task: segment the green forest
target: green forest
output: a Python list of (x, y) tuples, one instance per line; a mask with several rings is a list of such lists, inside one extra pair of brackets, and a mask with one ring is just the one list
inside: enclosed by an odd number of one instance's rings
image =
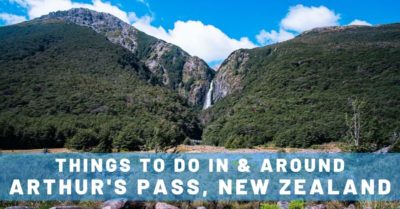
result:
[(110, 42), (103, 36), (88, 28), (56, 21), (27, 23), (0, 28), (0, 111), (0, 147), (4, 149), (17, 149), (63, 147), (88, 151), (109, 152), (113, 148), (120, 150), (132, 150), (161, 148), (180, 144), (186, 139), (199, 139), (201, 132), (195, 114), (181, 98), (173, 91), (158, 85), (157, 80), (151, 78), (152, 74), (128, 51)]
[(271, 144), (281, 147), (306, 147), (327, 142), (340, 141), (355, 145), (353, 141), (354, 117), (358, 117), (357, 121), (360, 125), (359, 132), (359, 150), (370, 151), (391, 144), (399, 138), (400, 126), (400, 24), (395, 24), (376, 27), (355, 27), (346, 29), (334, 28), (323, 31), (314, 30), (299, 36), (289, 41), (260, 48), (242, 51), (248, 53), (250, 58), (246, 64), (246, 72), (235, 72), (243, 74), (242, 90), (217, 102), (214, 107), (204, 113), (210, 117), (211, 121), (204, 131), (203, 140), (208, 144), (233, 148), (242, 147), (251, 147), (257, 145)]
[[(139, 32), (138, 54), (134, 54), (120, 46), (112, 43), (103, 35), (88, 28), (56, 20), (34, 21), (0, 28), (0, 149), (23, 149), (65, 147), (76, 150), (99, 152), (164, 149), (194, 140), (203, 140), (203, 144), (236, 148), (270, 145), (281, 147), (306, 147), (329, 142), (344, 142), (356, 147), (356, 151), (371, 151), (396, 143), (395, 148), (400, 146), (400, 25), (396, 24), (373, 27), (332, 28), (328, 30), (315, 30), (304, 33), (289, 41), (253, 49), (239, 51), (250, 54), (244, 72), (232, 68), (233, 74), (242, 76), (241, 89), (217, 102), (211, 108), (201, 111), (199, 106), (190, 106), (175, 90), (181, 81), (183, 60), (176, 58), (168, 74), (171, 80), (170, 86), (162, 86), (161, 77), (144, 66), (143, 61), (149, 55), (146, 46), (158, 40)], [(161, 61), (167, 67), (171, 57), (180, 57), (183, 52), (173, 47)]]

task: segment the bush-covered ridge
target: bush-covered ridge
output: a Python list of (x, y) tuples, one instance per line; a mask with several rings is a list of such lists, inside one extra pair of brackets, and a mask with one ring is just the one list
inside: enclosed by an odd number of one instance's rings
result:
[(204, 114), (208, 123), (203, 135), (203, 140), (209, 144), (231, 147), (248, 147), (271, 143), (281, 146), (306, 147), (311, 145), (330, 141), (345, 140), (351, 138), (349, 122), (353, 119), (354, 115), (352, 104), (357, 103), (361, 104), (357, 111), (361, 116), (361, 145), (371, 149), (389, 144), (394, 135), (400, 131), (400, 24), (394, 24), (376, 27), (357, 27), (321, 29), (308, 32), (292, 40), (278, 44), (250, 50), (242, 50), (236, 53), (248, 53), (248, 58), (242, 70), (232, 69), (232, 75), (243, 78), (240, 82), (241, 90), (219, 101), (209, 110)]
[(131, 25), (110, 14), (90, 10), (83, 8), (75, 8), (65, 11), (61, 11), (53, 12), (32, 21), (51, 21), (60, 20), (91, 28), (95, 31), (105, 36), (111, 42), (119, 45), (131, 51), (137, 59), (141, 61), (152, 73), (152, 82), (160, 83), (172, 89), (177, 90), (180, 96), (186, 99), (190, 105), (200, 107), (204, 104), (205, 95), (208, 90), (210, 82), (214, 75), (214, 71), (200, 58), (191, 56), (179, 47), (141, 32)]
[(194, 115), (186, 104), (176, 92), (150, 83), (152, 75), (146, 67), (129, 51), (108, 41), (105, 37), (88, 28), (56, 21), (42, 22), (38, 21), (0, 28), (0, 148), (28, 148), (57, 147), (65, 145), (71, 148), (106, 152), (112, 148), (134, 150), (141, 148), (159, 148), (181, 143), (186, 138), (199, 138), (200, 132)]

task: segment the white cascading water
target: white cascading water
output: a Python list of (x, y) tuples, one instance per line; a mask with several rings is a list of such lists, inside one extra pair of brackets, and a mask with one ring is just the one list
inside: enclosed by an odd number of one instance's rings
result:
[(203, 109), (206, 109), (212, 106), (212, 94), (213, 88), (214, 86), (213, 81), (211, 81), (209, 91), (207, 92), (206, 99), (203, 106)]

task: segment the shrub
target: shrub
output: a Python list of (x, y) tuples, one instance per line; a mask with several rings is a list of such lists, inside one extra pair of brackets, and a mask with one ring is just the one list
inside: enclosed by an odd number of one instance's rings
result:
[(390, 152), (397, 153), (399, 153), (400, 151), (400, 140), (399, 140), (393, 144), (390, 150)]
[(260, 209), (280, 209), (278, 205), (277, 207), (277, 204), (263, 203), (260, 204)]
[(97, 135), (93, 130), (89, 129), (79, 129), (76, 135), (69, 140), (67, 142), (67, 147), (70, 148), (78, 150), (89, 150), (98, 144), (98, 140)]
[(117, 149), (134, 151), (136, 150), (140, 150), (140, 148), (144, 143), (143, 144), (144, 138), (143, 140), (140, 133), (141, 129), (136, 127), (134, 124), (129, 124), (121, 130), (115, 140), (114, 139), (113, 147), (117, 148)]
[(289, 204), (289, 209), (303, 209), (304, 207), (304, 201), (300, 200), (294, 200), (293, 202), (292, 200)]
[(189, 138), (185, 138), (185, 140), (183, 142), (184, 145), (193, 145), (191, 139)]

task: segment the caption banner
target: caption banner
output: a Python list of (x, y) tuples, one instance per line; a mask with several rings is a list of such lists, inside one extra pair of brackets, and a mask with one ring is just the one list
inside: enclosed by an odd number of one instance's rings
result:
[(191, 200), (285, 200), (293, 199), (322, 200), (400, 200), (400, 165), (400, 154), (329, 154), (325, 153), (301, 154), (272, 153), (238, 154), (148, 154), (129, 153), (108, 154), (71, 153), (67, 154), (0, 154), (0, 200), (105, 200), (115, 198), (124, 198), (147, 201), (160, 200), (168, 201)]

